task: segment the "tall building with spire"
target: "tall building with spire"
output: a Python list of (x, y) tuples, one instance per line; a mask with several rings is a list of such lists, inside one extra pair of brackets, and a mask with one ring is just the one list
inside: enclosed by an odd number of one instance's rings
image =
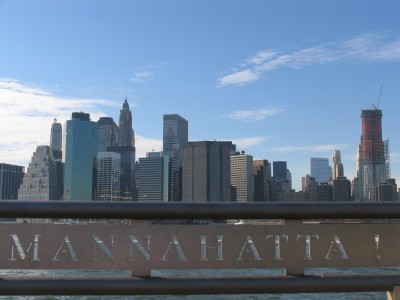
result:
[(54, 150), (62, 151), (62, 127), (61, 123), (58, 123), (56, 118), (55, 120), (54, 118), (54, 122), (51, 127), (50, 146), (51, 149)]
[(388, 178), (385, 154), (385, 146), (382, 137), (382, 110), (375, 108), (368, 110), (362, 110), (361, 116), (362, 120), (362, 134), (360, 144), (358, 150), (357, 165), (359, 196), (361, 201), (376, 201), (375, 196), (375, 189)]
[(63, 138), (62, 127), (61, 123), (58, 123), (56, 118), (54, 121), (51, 127), (50, 138), (50, 150), (51, 150), (55, 165), (56, 169), (56, 173), (58, 178), (58, 183), (61, 194), (63, 192), (64, 170), (64, 166), (62, 160), (62, 151), (63, 147), (62, 140)]
[(135, 147), (135, 141), (134, 132), (132, 128), (132, 114), (126, 97), (122, 107), (122, 111), (120, 109), (119, 122), (118, 145), (123, 146), (130, 146)]
[(344, 172), (343, 165), (341, 161), (341, 154), (340, 150), (334, 150), (332, 157), (333, 163), (333, 170), (332, 178), (333, 180), (339, 177), (343, 177), (344, 176)]
[(118, 138), (118, 145), (106, 147), (108, 152), (115, 152), (121, 154), (121, 178), (120, 183), (121, 199), (129, 201), (130, 200), (134, 200), (136, 197), (135, 180), (135, 137), (134, 132), (132, 128), (132, 114), (129, 107), (126, 97), (119, 115)]

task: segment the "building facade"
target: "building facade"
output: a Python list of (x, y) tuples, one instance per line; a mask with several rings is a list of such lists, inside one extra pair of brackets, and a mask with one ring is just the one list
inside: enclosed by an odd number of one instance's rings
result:
[(340, 150), (334, 150), (332, 157), (333, 165), (332, 174), (332, 178), (333, 180), (339, 177), (343, 177), (344, 175), (344, 170), (343, 165), (341, 161), (341, 154)]
[(343, 176), (339, 176), (334, 179), (332, 183), (333, 187), (333, 201), (351, 201), (351, 182), (347, 178)]
[(370, 110), (362, 110), (361, 116), (362, 120), (362, 134), (358, 154), (358, 173), (359, 187), (360, 191), (358, 193), (359, 200), (364, 201), (376, 201), (375, 190), (379, 185), (380, 183), (384, 183), (388, 178), (385, 154), (385, 146), (382, 137), (382, 111), (378, 109), (372, 109)]
[(184, 149), (183, 176), (183, 201), (192, 202), (224, 202), (231, 201), (230, 172), (230, 155), (232, 147), (232, 142), (210, 141), (202, 141), (200, 142), (189, 142)]
[(58, 123), (56, 118), (55, 120), (54, 118), (54, 122), (51, 127), (50, 142), (50, 148), (54, 150), (62, 151), (62, 127), (61, 123)]
[(329, 159), (327, 158), (310, 158), (310, 175), (315, 178), (316, 182), (320, 184), (321, 183), (327, 182), (330, 180), (331, 176), (331, 169), (329, 165)]
[(172, 153), (176, 152), (175, 158), (176, 157), (179, 159), (181, 167), (183, 163), (183, 148), (187, 145), (188, 141), (188, 121), (179, 115), (177, 114), (167, 114), (163, 116), (163, 152), (165, 156), (173, 156)]
[(136, 200), (137, 190), (136, 192), (135, 171), (136, 153), (134, 132), (132, 128), (132, 115), (126, 98), (120, 111), (118, 131), (118, 143), (119, 144), (107, 147), (107, 151), (121, 154), (121, 176), (120, 183), (121, 199), (127, 201)]
[(230, 156), (230, 183), (232, 187), (231, 192), (232, 201), (241, 202), (252, 202), (254, 198), (254, 188), (253, 165), (253, 157), (244, 153), (237, 153)]
[(25, 167), (23, 166), (14, 165), (10, 164), (0, 163), (0, 200), (14, 200), (18, 199), (18, 190), (23, 180), (25, 173)]
[(177, 189), (179, 170), (179, 160), (168, 156), (164, 156), (162, 152), (148, 152), (146, 158), (139, 158), (139, 165), (138, 176), (139, 184), (138, 197), (139, 201), (160, 201), (167, 202), (178, 201), (178, 193)]
[(52, 149), (48, 146), (38, 146), (34, 153), (27, 169), (27, 172), (19, 189), (18, 194), (18, 200), (31, 200), (35, 201), (52, 200), (59, 200), (62, 195), (62, 191), (58, 174), (55, 160), (53, 156)]
[(94, 197), (95, 182), (94, 178), (96, 155), (97, 157), (97, 140), (98, 134), (97, 127), (97, 123), (90, 120), (90, 115), (82, 112), (73, 112), (71, 120), (66, 121), (64, 132), (64, 147), (63, 151), (64, 173), (64, 200), (70, 200), (91, 201)]
[(273, 164), (273, 176), (276, 180), (278, 178), (283, 179), (287, 179), (287, 162), (285, 161), (274, 161)]
[(271, 163), (268, 162), (268, 160), (253, 160), (253, 167), (254, 189), (254, 202), (264, 202), (271, 201), (272, 194), (271, 193)]
[(121, 156), (119, 153), (109, 152), (98, 152), (97, 157), (97, 168), (96, 201), (120, 201), (121, 199), (120, 187), (121, 167)]
[(116, 146), (118, 143), (118, 134), (119, 130), (117, 125), (112, 118), (108, 117), (102, 117), (97, 121), (98, 131), (98, 147), (97, 145), (98, 152), (107, 152), (107, 148), (109, 147)]

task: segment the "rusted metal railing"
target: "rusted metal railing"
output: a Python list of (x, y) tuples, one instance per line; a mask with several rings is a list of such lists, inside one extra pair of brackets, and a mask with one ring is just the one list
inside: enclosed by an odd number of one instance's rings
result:
[[(313, 233), (313, 226), (321, 226), (316, 221), (314, 225), (299, 227), (302, 219), (327, 219), (331, 220), (354, 219), (379, 219), (384, 225), (376, 227), (372, 230), (380, 230), (370, 242), (371, 249), (365, 252), (372, 257), (377, 268), (397, 261), (397, 254), (400, 249), (396, 237), (399, 232), (386, 233), (390, 227), (395, 231), (399, 229), (399, 224), (389, 224), (400, 218), (400, 203), (393, 202), (381, 203), (203, 203), (187, 203), (89, 202), (64, 202), (56, 201), (44, 202), (0, 201), (0, 218), (67, 218), (90, 219), (131, 219), (142, 220), (165, 219), (210, 219), (214, 220), (239, 219), (274, 219), (297, 220), (288, 232), (301, 228), (301, 232), (292, 235), (296, 243), (305, 242), (300, 258), (313, 266), (314, 256), (319, 256), (309, 249), (314, 240), (323, 241), (318, 232), (308, 237), (303, 228)], [(346, 292), (377, 291), (393, 291), (400, 283), (400, 274), (325, 275), (321, 276), (302, 274), (298, 276), (217, 277), (165, 277), (71, 278), (61, 278), (5, 277), (0, 280), (0, 295), (145, 295), (228, 294)], [(39, 234), (33, 232), (27, 242), (15, 234), (10, 234), (12, 226), (1, 225), (6, 231), (0, 238), (8, 238), (13, 254), (6, 253), (10, 258), (3, 259), (4, 265), (10, 264), (19, 259), (24, 264), (29, 250), (34, 252), (28, 266), (40, 264), (39, 253), (39, 240), (44, 238)], [(326, 255), (320, 259), (329, 266), (332, 256), (337, 255), (341, 262), (340, 267), (346, 266), (349, 260), (338, 237), (334, 234), (334, 238), (327, 239), (331, 243)], [(248, 236), (239, 246), (243, 249), (236, 257), (234, 267), (247, 255), (254, 261), (263, 261), (255, 247), (257, 238)], [(149, 253), (143, 248), (144, 240), (138, 241), (131, 234), (130, 238), (131, 252), (135, 250), (138, 254), (136, 260), (149, 261)], [(166, 239), (171, 244), (175, 243), (175, 248), (166, 247), (163, 258), (179, 254), (177, 266), (184, 265), (182, 258), (184, 254), (180, 254), (179, 235), (173, 239)], [(112, 258), (111, 247), (96, 235), (93, 246), (106, 260)], [(71, 256), (71, 245), (64, 235), (57, 251), (52, 252), (52, 258), (56, 265), (63, 251)], [(275, 241), (275, 253), (270, 264), (278, 266), (281, 260), (276, 247), (279, 236), (284, 237), (275, 227), (269, 241)], [(200, 245), (199, 258), (205, 262), (209, 260), (204, 251), (213, 248)], [(202, 243), (206, 242), (205, 235), (201, 235), (196, 235)], [(393, 251), (395, 257), (385, 263), (386, 256), (390, 256)], [(358, 232), (366, 226), (348, 225), (359, 228)], [(22, 229), (30, 228), (31, 224), (24, 224)], [(381, 245), (386, 245), (389, 250), (384, 250)], [(206, 230), (208, 225), (203, 225), (202, 229)], [(213, 251), (219, 247), (218, 242)], [(59, 227), (63, 230), (68, 227)]]

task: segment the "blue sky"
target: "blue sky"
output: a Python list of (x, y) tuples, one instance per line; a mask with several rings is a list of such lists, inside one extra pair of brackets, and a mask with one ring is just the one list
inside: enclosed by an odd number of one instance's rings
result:
[[(383, 112), (383, 137), (390, 140), (392, 176), (400, 180), (400, 143), (397, 119), (400, 113), (400, 1), (286, 1), (230, 1), (226, 0), (178, 1), (46, 1), (0, 0), (0, 162), (27, 165), (36, 146), (49, 143), (50, 128), (54, 118), (62, 122), (68, 119), (72, 111), (86, 111), (96, 121), (101, 116), (112, 116), (116, 121), (126, 94), (132, 110), (138, 157), (142, 157), (148, 151), (161, 149), (163, 114), (178, 113), (189, 121), (189, 140), (232, 140), (255, 159), (286, 160), (293, 177), (293, 186), (298, 190), (301, 186), (301, 177), (309, 172), (309, 157), (331, 157), (333, 149), (341, 149), (346, 177), (354, 178), (356, 153), (361, 133), (361, 110), (378, 103)], [(383, 89), (379, 102), (379, 90), (382, 85)]]

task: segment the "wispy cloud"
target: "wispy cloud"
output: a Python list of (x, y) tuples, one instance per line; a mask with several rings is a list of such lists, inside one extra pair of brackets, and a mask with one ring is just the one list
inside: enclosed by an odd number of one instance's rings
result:
[(90, 113), (93, 120), (106, 115), (102, 110), (104, 106), (116, 106), (116, 103), (103, 99), (62, 98), (55, 95), (43, 88), (20, 82), (16, 80), (7, 78), (0, 78), (0, 146), (0, 162), (25, 165), (30, 160), (32, 153), (38, 145), (48, 145), (50, 136), (50, 128), (54, 118), (63, 123), (65, 120), (69, 119), (73, 111), (84, 111)]
[(323, 144), (321, 145), (302, 145), (288, 146), (272, 147), (268, 149), (268, 151), (278, 153), (288, 153), (297, 152), (305, 154), (308, 153), (314, 153), (323, 152), (330, 153), (330, 154), (336, 149), (348, 149), (352, 146), (348, 144)]
[(153, 72), (149, 71), (139, 71), (141, 72), (136, 72), (132, 78), (130, 79), (133, 81), (138, 83), (142, 83), (147, 82), (153, 80), (154, 74)]
[(232, 112), (224, 116), (226, 118), (242, 122), (251, 122), (260, 121), (266, 119), (267, 117), (274, 116), (283, 112), (282, 108), (275, 107), (277, 108), (264, 108), (256, 110), (240, 110)]
[(161, 61), (156, 61), (155, 63), (149, 64), (146, 66), (141, 67), (136, 70), (131, 78), (130, 78), (132, 82), (139, 83), (144, 83), (149, 82), (153, 80), (155, 76), (155, 72), (162, 68), (169, 66), (170, 64), (169, 62)]
[(278, 68), (284, 67), (294, 69), (300, 69), (311, 65), (322, 64), (328, 64), (348, 62), (368, 62), (368, 63), (400, 61), (400, 37), (384, 32), (374, 32), (372, 33), (366, 33), (344, 40), (336, 42), (319, 45), (291, 52), (285, 51), (271, 50), (259, 51), (254, 55), (246, 59), (244, 63), (240, 64), (241, 68), (218, 79), (218, 86), (225, 86), (234, 85), (238, 86), (250, 83), (259, 80), (266, 73)]
[(232, 143), (236, 145), (238, 150), (251, 148), (252, 147), (258, 146), (262, 144), (270, 138), (266, 137), (248, 137), (246, 138), (242, 138), (234, 139), (233, 138)]

